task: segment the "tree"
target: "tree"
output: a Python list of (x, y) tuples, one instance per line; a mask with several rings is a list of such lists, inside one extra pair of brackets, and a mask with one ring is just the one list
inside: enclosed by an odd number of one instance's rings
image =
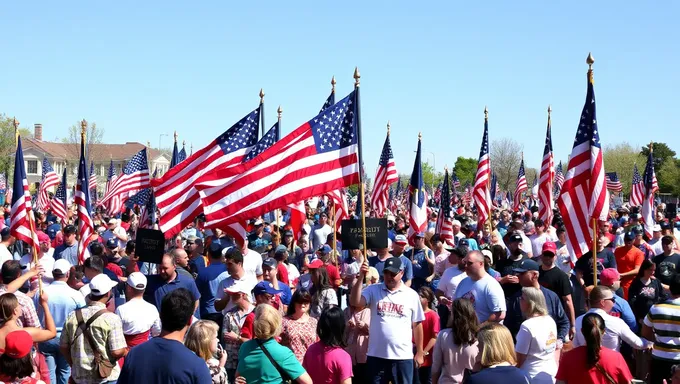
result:
[(467, 183), (474, 184), (474, 181), (477, 170), (478, 163), (478, 159), (471, 158), (467, 158), (460, 156), (456, 159), (454, 170), (463, 188)]
[[(652, 142), (653, 149), (654, 165), (656, 170), (661, 169), (663, 164), (665, 163), (667, 159), (672, 159), (676, 156), (676, 152), (670, 149), (667, 144), (660, 142)], [(642, 149), (640, 153), (645, 159), (648, 159), (649, 153), (649, 147), (645, 145)]]
[(502, 190), (507, 191), (513, 191), (516, 183), (517, 175), (522, 156), (522, 145), (510, 138), (502, 138), (497, 140), (492, 140), (490, 144), (490, 156), (492, 169), (496, 174), (497, 178), (497, 182)]
[(662, 193), (670, 193), (674, 195), (680, 195), (680, 165), (678, 160), (671, 158), (664, 162), (660, 169), (656, 170), (656, 172), (659, 184), (659, 191)]
[[(90, 144), (100, 144), (103, 142), (104, 130), (105, 129), (97, 127), (96, 122), (88, 123), (86, 134), (86, 150), (89, 155), (90, 151)], [(81, 140), (81, 122), (77, 122), (77, 123), (70, 126), (68, 130), (68, 136), (62, 139), (62, 143), (80, 144)]]
[[(605, 146), (603, 152), (603, 161), (606, 172), (616, 172), (623, 187), (623, 193), (627, 196), (630, 192), (634, 166), (637, 162), (638, 169), (642, 177), (646, 164), (646, 158), (632, 146), (626, 142), (617, 144)], [(563, 170), (566, 172), (566, 168)]]

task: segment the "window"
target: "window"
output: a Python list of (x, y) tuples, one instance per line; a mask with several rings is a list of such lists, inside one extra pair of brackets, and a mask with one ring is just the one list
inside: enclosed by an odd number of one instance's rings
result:
[(27, 171), (26, 169), (27, 174), (38, 174), (38, 161), (36, 160), (27, 160)]

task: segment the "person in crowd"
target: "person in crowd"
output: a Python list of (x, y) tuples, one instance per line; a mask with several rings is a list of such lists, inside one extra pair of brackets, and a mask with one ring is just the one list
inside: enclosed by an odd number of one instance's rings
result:
[(635, 234), (635, 239), (633, 245), (640, 250), (643, 254), (645, 259), (652, 259), (657, 254), (652, 246), (643, 238), (644, 232), (641, 226), (637, 225), (639, 226), (633, 228), (632, 230)]
[(11, 234), (10, 226), (7, 226), (2, 228), (0, 232), (0, 267), (7, 261), (14, 259), (11, 252), (9, 250), (13, 245), (16, 240)]
[[(39, 350), (45, 357), (46, 362), (50, 372), (50, 382), (57, 384), (67, 384), (71, 371), (70, 367), (65, 358), (62, 354), (59, 347), (59, 342), (64, 324), (69, 314), (78, 309), (84, 308), (86, 304), (83, 296), (77, 291), (68, 286), (67, 281), (71, 272), (71, 266), (66, 259), (60, 259), (53, 264), (52, 273), (54, 280), (50, 285), (43, 286), (43, 292), (47, 295), (48, 299), (47, 305), (52, 316), (56, 327), (56, 337), (39, 344)], [(39, 304), (39, 295), (36, 295), (35, 300), (41, 322), (44, 328), (47, 328), (46, 322), (47, 318), (46, 313)]]
[(214, 322), (210, 320), (199, 320), (191, 325), (186, 335), (185, 346), (205, 361), (212, 377), (211, 384), (227, 384), (227, 374), (225, 367), (227, 355), (220, 345), (218, 338), (218, 325)]
[(521, 289), (517, 276), (514, 275), (513, 271), (523, 260), (528, 258), (527, 253), (522, 248), (522, 243), (523, 239), (520, 233), (515, 232), (509, 235), (507, 244), (509, 253), (508, 257), (497, 261), (495, 265), (496, 269), (501, 275), (500, 283), (506, 297), (511, 297)]
[(282, 243), (292, 254), (288, 257), (290, 264), (294, 265), (298, 271), (302, 271), (302, 269), (305, 263), (303, 263), (303, 252), (298, 243), (293, 247), (294, 234), (292, 230), (288, 229), (283, 232), (283, 241)]
[(516, 337), (517, 341), (515, 348), (518, 366), (529, 374), (532, 384), (552, 384), (557, 370), (556, 354), (557, 348), (557, 328), (555, 322), (548, 313), (544, 296), (540, 289), (532, 287), (522, 287), (520, 304), (522, 313), (526, 319), (521, 325)]
[(67, 225), (62, 229), (63, 237), (63, 244), (62, 244), (55, 248), (54, 255), (55, 261), (61, 259), (66, 259), (72, 265), (78, 265), (79, 260), (78, 257), (78, 243), (76, 239), (76, 227), (73, 225)]
[(28, 280), (37, 275), (34, 270), (30, 275), (26, 274), (22, 275), (22, 269), (19, 261), (15, 260), (11, 260), (5, 262), (0, 269), (0, 276), (2, 279), (2, 284), (0, 284), (0, 295), (7, 292), (14, 293), (19, 303), (21, 311), (20, 316), (16, 319), (17, 323), (20, 327), (41, 327), (40, 321), (36, 311), (34, 303), (31, 297), (19, 290)]
[(278, 280), (277, 273), (278, 267), (280, 263), (275, 259), (270, 257), (263, 261), (263, 281), (269, 281), (275, 289), (281, 291), (281, 293), (275, 297), (275, 307), (285, 313), (287, 306), (291, 303), (292, 293), (290, 287), (286, 284)]
[(310, 310), (310, 314), (312, 317), (319, 318), (324, 309), (328, 308), (329, 306), (338, 305), (338, 300), (337, 295), (331, 283), (326, 269), (322, 267), (325, 265), (322, 261), (317, 259), (312, 262), (308, 265), (313, 285), (311, 290), (312, 294), (312, 300)]
[(601, 316), (605, 323), (606, 331), (602, 339), (602, 346), (617, 351), (619, 351), (622, 340), (635, 349), (647, 349), (651, 348), (651, 343), (637, 336), (622, 319), (609, 315), (614, 305), (615, 300), (613, 291), (608, 287), (600, 285), (592, 289), (589, 296), (590, 309), (583, 315), (576, 319), (576, 332), (575, 337), (572, 343), (573, 347), (585, 346), (586, 342), (583, 333), (580, 331), (583, 319), (588, 313), (595, 313)]
[(195, 301), (195, 310), (199, 307), (200, 294), (193, 279), (185, 276), (178, 273), (174, 257), (169, 254), (164, 254), (159, 269), (159, 274), (148, 276), (147, 287), (144, 294), (144, 299), (150, 303), (156, 306), (159, 311), (164, 296), (176, 289), (185, 288), (191, 292)]
[[(38, 262), (44, 271), (42, 275), (42, 280), (44, 284), (50, 284), (53, 280), (52, 269), (55, 261), (53, 257), (50, 253), (53, 253), (53, 249), (50, 248), (50, 239), (43, 231), (37, 231), (37, 235), (39, 243), (38, 252), (37, 251)], [(21, 257), (20, 262), (23, 270), (29, 268), (31, 263), (33, 263), (33, 254), (29, 253)], [(2, 263), (0, 263), (1, 268)]]
[(485, 265), (485, 271), (490, 275), (497, 280), (500, 280), (501, 277), (499, 272), (492, 268), (492, 261), (493, 255), (491, 251), (487, 249), (482, 249), (481, 251), (484, 257)]
[(636, 324), (640, 326), (632, 330), (642, 329), (642, 322), (652, 305), (666, 301), (667, 297), (666, 293), (659, 279), (654, 278), (657, 267), (655, 263), (650, 260), (644, 260), (639, 270), (638, 274), (631, 284), (629, 291), (629, 301)]
[[(90, 250), (92, 255), (83, 263), (83, 269), (86, 280), (91, 281), (97, 276), (102, 274), (109, 277), (112, 281), (117, 281), (118, 277), (111, 271), (105, 268), (106, 262), (101, 254), (103, 250), (101, 243), (95, 242), (90, 244)], [(79, 291), (86, 299), (90, 293), (90, 288), (89, 284), (83, 284), (79, 290)], [(115, 312), (115, 300), (110, 300), (106, 305), (110, 312)], [(118, 295), (115, 289), (113, 293), (114, 298)]]
[[(186, 238), (185, 250), (188, 255), (188, 269), (192, 274), (196, 274), (196, 277), (207, 265), (207, 259), (203, 256), (204, 248), (203, 240), (195, 235), (191, 235)], [(219, 253), (223, 248), (220, 242), (211, 242), (208, 253)]]
[(637, 274), (642, 263), (645, 258), (643, 252), (633, 245), (636, 238), (636, 232), (632, 231), (627, 231), (624, 237), (624, 245), (616, 248), (614, 252), (616, 259), (617, 269), (621, 277), (621, 287), (623, 291), (623, 298), (628, 300), (628, 291), (633, 280)]
[(541, 265), (539, 271), (539, 284), (544, 287), (556, 293), (561, 300), (564, 309), (569, 319), (570, 327), (569, 336), (573, 337), (575, 331), (574, 327), (575, 315), (572, 297), (572, 289), (568, 274), (566, 274), (555, 265), (555, 260), (557, 252), (557, 248), (555, 243), (551, 241), (546, 241), (543, 245), (541, 253), (534, 253), (540, 256)]
[(635, 318), (635, 316), (628, 301), (627, 301), (617, 294), (617, 291), (620, 291), (620, 275), (616, 269), (612, 268), (606, 268), (600, 275), (600, 285), (610, 288), (614, 293), (614, 305), (609, 313), (612, 316), (621, 318), (632, 331), (637, 332), (639, 328)]
[(4, 350), (0, 357), (0, 383), (37, 384), (44, 384), (47, 382), (41, 379), (40, 372), (36, 372), (34, 360), (34, 356), (32, 352), (33, 340), (30, 334), (26, 330), (18, 329), (7, 334), (4, 338)]
[(185, 250), (181, 248), (175, 248), (169, 251), (169, 253), (174, 259), (176, 267), (176, 272), (188, 278), (194, 279), (197, 277), (197, 273), (192, 272), (189, 263), (189, 258)]
[(551, 236), (547, 232), (547, 227), (543, 220), (537, 219), (533, 221), (535, 229), (535, 233), (530, 236), (529, 237), (532, 247), (532, 253), (535, 257), (541, 255), (543, 251), (543, 245), (547, 242), (552, 240)]
[(500, 322), (505, 318), (506, 312), (506, 302), (502, 287), (499, 282), (488, 274), (484, 267), (484, 257), (480, 251), (472, 251), (467, 254), (464, 261), (466, 266), (465, 270), (468, 276), (459, 283), (455, 293), (455, 299), (462, 298), (468, 299), (475, 303), (475, 309), (479, 322)]
[(253, 312), (255, 308), (251, 302), (251, 287), (246, 282), (238, 281), (226, 289), (231, 298), (230, 300), (234, 306), (225, 314), (222, 327), (222, 339), (224, 344), (226, 359), (224, 366), (228, 375), (229, 383), (235, 381), (235, 375), (238, 363), (238, 358), (239, 350), (242, 344), (249, 339), (242, 336), (242, 331), (246, 318)]
[(118, 247), (118, 240), (114, 238), (109, 238), (106, 242), (104, 250), (103, 258), (105, 262), (105, 268), (115, 274), (117, 278), (124, 277), (124, 273), (122, 269), (116, 262)]
[[(320, 267), (326, 270), (330, 282), (333, 288), (336, 289), (341, 285), (342, 281), (339, 271), (336, 265), (337, 260), (333, 259), (334, 255), (332, 250), (330, 246), (326, 244), (321, 247), (317, 252), (318, 258), (322, 263)], [(319, 268), (308, 265), (308, 269), (310, 269), (310, 271), (315, 268)], [(316, 262), (315, 259), (312, 263)], [(317, 263), (314, 265), (318, 265), (318, 261)]]
[(485, 384), (492, 383), (515, 384), (528, 384), (531, 382), (528, 374), (524, 371), (516, 367), (517, 363), (512, 337), (509, 331), (503, 325), (493, 322), (487, 322), (481, 326), (477, 336), (479, 343), (479, 351), (478, 360), (482, 370), (469, 376), (464, 382), (467, 384)]
[(680, 337), (680, 297), (680, 275), (676, 275), (669, 285), (670, 299), (662, 303), (656, 304), (651, 307), (643, 322), (642, 335), (646, 339), (654, 341), (650, 371), (650, 384), (660, 384), (664, 381), (675, 375), (672, 371), (672, 367), (680, 363), (680, 350), (678, 346), (678, 341)]
[(435, 271), (434, 267), (435, 260), (435, 256), (433, 251), (425, 245), (425, 233), (419, 231), (414, 238), (414, 246), (405, 252), (404, 256), (411, 261), (413, 270), (413, 278), (411, 284), (411, 288), (417, 291), (421, 287), (430, 284), (435, 276)]
[(323, 211), (319, 216), (318, 223), (312, 227), (310, 235), (311, 249), (315, 251), (321, 248), (327, 241), (328, 235), (332, 233), (332, 228), (327, 224), (328, 218), (327, 214)]
[[(369, 256), (368, 259), (369, 266), (375, 268), (378, 272), (381, 283), (382, 281), (382, 272), (386, 262), (392, 257), (393, 257), (390, 253), (389, 247), (385, 248), (381, 248), (376, 250), (376, 256)], [(406, 269), (406, 265), (402, 260), (402, 265), (404, 265), (404, 274), (407, 273)], [(407, 279), (409, 286), (412, 282), (412, 275), (411, 279)], [(406, 258), (403, 254), (404, 258)]]
[(665, 290), (668, 291), (670, 283), (677, 274), (680, 273), (680, 254), (678, 254), (674, 248), (674, 236), (663, 236), (660, 241), (662, 248), (662, 253), (658, 254), (652, 260), (656, 266), (655, 276)]
[(449, 262), (454, 265), (445, 270), (436, 289), (435, 294), (439, 303), (438, 310), (442, 325), (448, 324), (449, 308), (453, 299), (455, 296), (456, 290), (461, 281), (467, 277), (466, 271), (465, 261), (468, 251), (466, 247), (460, 246), (449, 250)]
[[(370, 332), (367, 363), (370, 371), (369, 378), (376, 382), (391, 380), (393, 384), (404, 384), (413, 382), (414, 364), (417, 368), (425, 361), (422, 348), (423, 342), (423, 328), (422, 323), (425, 318), (417, 292), (402, 283), (403, 267), (400, 258), (391, 257), (385, 262), (383, 273), (384, 283), (371, 285), (363, 289), (363, 281), (369, 267), (365, 262), (360, 269), (360, 277), (353, 286), (350, 298), (350, 305), (358, 307), (369, 306), (371, 314)], [(415, 343), (415, 354), (413, 349)]]
[(216, 311), (227, 311), (233, 308), (234, 304), (230, 302), (230, 295), (227, 294), (226, 289), (238, 281), (242, 281), (252, 287), (258, 284), (257, 278), (250, 274), (246, 274), (243, 265), (244, 261), (242, 251), (235, 247), (230, 248), (226, 248), (222, 251), (226, 265), (227, 271), (222, 273), (218, 278), (221, 279), (216, 292), (216, 299), (214, 305)]
[(35, 343), (41, 343), (51, 340), (55, 337), (57, 332), (55, 323), (49, 308), (48, 300), (50, 300), (44, 291), (40, 298), (40, 306), (44, 314), (45, 324), (45, 328), (35, 327), (22, 327), (17, 321), (20, 317), (22, 312), (20, 303), (17, 296), (12, 293), (5, 293), (0, 296), (0, 352), (5, 348), (5, 338), (11, 332), (21, 329), (29, 333)]
[(106, 303), (113, 299), (114, 291), (117, 283), (104, 274), (99, 274), (90, 281), (89, 286), (88, 305), (71, 313), (64, 324), (60, 340), (61, 352), (71, 366), (72, 371), (71, 377), (75, 384), (97, 382), (115, 382), (119, 377), (120, 369), (116, 361), (127, 354), (127, 345), (123, 335), (122, 322), (118, 316), (106, 310)]
[(223, 261), (222, 249), (216, 242), (210, 245), (208, 254), (210, 259), (208, 266), (200, 270), (195, 281), (198, 290), (201, 296), (199, 302), (199, 306), (201, 319), (211, 320), (221, 327), (223, 320), (223, 315), (215, 307), (215, 299), (218, 294), (218, 288), (222, 280), (228, 277), (226, 273), (227, 268)]
[[(242, 266), (246, 275), (247, 275), (252, 279), (258, 281), (263, 281), (263, 273), (262, 266), (263, 258), (261, 255), (264, 251), (258, 253), (256, 250), (249, 248), (249, 241), (250, 240), (246, 239), (241, 247), (241, 252), (243, 259)], [(269, 242), (271, 243), (271, 238), (269, 238)], [(270, 234), (265, 234), (268, 236)]]
[(473, 304), (468, 299), (457, 299), (451, 305), (451, 315), (448, 320), (447, 327), (439, 332), (433, 349), (432, 360), (432, 384), (453, 384), (462, 383), (465, 371), (473, 369), (477, 360), (478, 352), (477, 333), (479, 325)]
[[(368, 375), (367, 358), (370, 322), (371, 315), (369, 307), (361, 307), (349, 305), (344, 311), (345, 317), (347, 324), (345, 337), (346, 349), (352, 359), (352, 370), (354, 375), (353, 382), (357, 384), (369, 383), (367, 375)], [(372, 283), (367, 275), (364, 279), (364, 284), (367, 286)]]
[[(267, 304), (273, 307), (276, 302), (274, 298), (282, 292), (280, 290), (276, 290), (270, 282), (262, 281), (257, 284), (252, 290), (255, 300), (256, 306), (262, 304)], [(251, 312), (246, 317), (241, 328), (241, 340), (244, 342), (253, 338), (255, 334), (254, 329), (255, 313)], [(280, 312), (282, 310), (276, 309)]]
[(244, 343), (239, 352), (239, 360), (236, 377), (242, 376), (248, 384), (280, 383), (284, 381), (290, 380), (300, 384), (313, 384), (312, 380), (301, 364), (295, 357), (292, 351), (276, 342), (275, 337), (279, 336), (281, 329), (281, 315), (276, 309), (267, 304), (259, 304), (255, 310), (254, 333), (255, 338)]
[(117, 248), (121, 248), (125, 247), (128, 240), (128, 236), (125, 230), (120, 226), (120, 222), (114, 218), (110, 218), (107, 224), (107, 229), (102, 235), (103, 240), (106, 242), (111, 238), (115, 239), (118, 243)]
[(177, 383), (198, 384), (207, 384), (212, 382), (210, 371), (204, 359), (197, 355), (185, 346), (184, 342), (195, 308), (195, 303), (193, 295), (190, 291), (184, 288), (179, 288), (170, 292), (162, 298), (160, 314), (162, 328), (161, 335), (131, 349), (126, 359), (118, 380), (118, 384), (134, 384), (138, 383), (153, 384)]
[(151, 337), (157, 337), (161, 332), (160, 317), (157, 308), (143, 299), (144, 294), (147, 284), (147, 277), (139, 272), (133, 272), (127, 278), (125, 294), (126, 299), (126, 303), (118, 307), (115, 312), (120, 318), (122, 322), (123, 332), (128, 349), (145, 342)]
[(418, 367), (414, 373), (414, 383), (427, 384), (431, 384), (432, 353), (440, 328), (440, 317), (434, 309), (435, 296), (431, 289), (427, 286), (423, 286), (418, 291), (419, 296), (425, 319), (422, 323), (423, 332), (422, 345), (424, 360), (422, 364)]
[[(413, 276), (413, 268), (411, 260), (404, 254), (406, 249), (408, 245), (408, 240), (406, 236), (407, 235), (399, 234), (395, 236), (394, 241), (390, 243), (390, 240), (388, 240), (388, 249), (392, 245), (391, 255), (395, 257), (399, 257), (404, 265), (404, 275), (402, 279), (406, 285), (410, 287), (412, 282)], [(381, 274), (381, 270), (379, 273)]]
[[(264, 231), (264, 223), (262, 219), (258, 219), (253, 223), (254, 230), (247, 238), (247, 243), (244, 243), (244, 246), (249, 248), (255, 251), (258, 255), (264, 253), (269, 245), (270, 245), (272, 240), (270, 234)], [(325, 235), (323, 240), (325, 243)]]
[(450, 252), (448, 249), (447, 244), (441, 239), (440, 234), (436, 234), (431, 238), (432, 248), (435, 258), (434, 257), (435, 272), (436, 276), (442, 276), (445, 270), (450, 267), (454, 265), (449, 262), (448, 259)]
[(353, 375), (352, 368), (352, 360), (350, 356), (344, 349), (346, 346), (344, 339), (344, 334), (346, 325), (343, 313), (341, 309), (337, 307), (330, 307), (323, 312), (319, 320), (316, 332), (318, 336), (319, 341), (309, 346), (304, 356), (302, 365), (308, 373), (313, 382), (318, 383), (341, 384), (351, 384)]
[[(288, 248), (284, 245), (279, 245), (274, 249), (274, 253), (273, 257), (276, 262), (276, 279), (282, 283), (287, 287), (290, 288), (293, 279), (289, 275), (289, 266), (287, 262), (289, 255)], [(288, 301), (290, 301), (290, 295), (288, 295)], [(263, 262), (263, 270), (264, 268), (264, 260)], [(263, 276), (263, 280), (267, 278)]]
[(582, 326), (579, 331), (586, 342), (582, 345), (574, 348), (564, 354), (560, 363), (556, 378), (558, 384), (629, 384), (633, 378), (623, 357), (619, 352), (605, 347), (603, 341), (606, 330), (605, 321), (599, 313), (588, 313), (582, 319)]

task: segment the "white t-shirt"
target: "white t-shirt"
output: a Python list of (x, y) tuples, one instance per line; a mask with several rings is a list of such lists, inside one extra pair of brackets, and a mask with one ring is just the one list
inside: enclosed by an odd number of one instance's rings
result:
[(327, 224), (320, 226), (318, 224), (313, 227), (310, 238), (314, 252), (322, 246), (327, 243), (327, 239), (328, 235), (332, 233), (332, 228)]
[(112, 231), (108, 229), (102, 234), (102, 238), (106, 244), (107, 239), (113, 238), (115, 237), (118, 242), (118, 247), (123, 249), (127, 246), (127, 241), (125, 241), (118, 239), (115, 235), (127, 237), (127, 235), (126, 231), (122, 227), (118, 226)]
[(370, 335), (367, 355), (384, 359), (401, 360), (408, 360), (413, 359), (412, 328), (412, 322), (422, 322), (425, 318), (418, 293), (402, 283), (399, 289), (391, 292), (386, 288), (385, 283), (369, 285), (363, 290), (362, 295), (371, 311)]
[(541, 234), (540, 236), (536, 234), (530, 236), (529, 238), (531, 242), (532, 249), (533, 256), (540, 256), (542, 253), (542, 248), (545, 243), (550, 240), (550, 236), (546, 233)]
[(249, 249), (243, 256), (243, 268), (246, 274), (257, 280), (257, 276), (261, 276), (263, 274), (262, 265), (263, 259), (261, 255), (257, 252), (253, 250)]
[[(39, 259), (39, 263), (44, 270), (44, 273), (42, 279), (43, 283), (50, 284), (54, 280), (53, 277), (52, 271), (55, 260), (50, 256), (44, 254), (42, 258)], [(27, 273), (31, 267), (31, 264), (33, 260), (32, 254), (28, 254), (23, 256), (20, 260), (20, 264), (22, 268), (22, 274)]]
[(527, 254), (532, 253), (532, 254), (528, 256), (538, 256), (534, 254), (533, 255), (532, 244), (531, 240), (522, 232), (519, 232), (522, 238), (522, 244), (521, 246), (522, 250), (526, 252)]
[(465, 278), (459, 283), (455, 293), (455, 299), (462, 298), (471, 300), (476, 312), (479, 322), (481, 323), (487, 320), (492, 313), (506, 311), (506, 302), (503, 290), (499, 282), (487, 273), (483, 278), (477, 281), (472, 280), (469, 276)]
[(7, 261), (12, 260), (14, 259), (12, 255), (4, 244), (0, 244), (0, 267)]
[[(218, 286), (216, 293), (216, 300), (222, 300), (226, 295), (224, 291), (227, 288), (232, 286), (237, 280), (230, 276), (228, 272), (226, 271), (218, 276), (217, 280), (221, 280)], [(251, 291), (257, 285), (258, 281), (257, 279), (252, 277), (246, 273), (241, 279), (238, 279), (238, 281), (242, 281), (248, 283), (250, 287)], [(222, 312), (224, 314), (234, 307), (233, 301), (229, 301), (227, 305)], [(255, 303), (254, 297), (251, 292), (251, 302)], [(258, 257), (260, 256), (256, 253), (255, 253)]]
[(155, 306), (140, 298), (138, 299), (133, 299), (118, 307), (115, 312), (121, 319), (123, 328), (124, 335), (136, 335), (151, 330), (151, 337), (158, 336), (161, 332), (161, 324), (158, 310)]
[(557, 333), (556, 324), (550, 316), (546, 315), (532, 318), (525, 320), (521, 325), (516, 338), (517, 340), (515, 350), (519, 353), (526, 355), (526, 359), (520, 368), (524, 370), (530, 375), (532, 384), (551, 384), (555, 383), (555, 376), (557, 372), (557, 366), (555, 358), (555, 353), (557, 341)]
[(455, 297), (456, 288), (464, 278), (468, 277), (467, 276), (466, 272), (460, 270), (457, 265), (455, 265), (446, 269), (443, 274), (438, 285), (437, 289), (443, 292), (447, 298), (452, 299)]

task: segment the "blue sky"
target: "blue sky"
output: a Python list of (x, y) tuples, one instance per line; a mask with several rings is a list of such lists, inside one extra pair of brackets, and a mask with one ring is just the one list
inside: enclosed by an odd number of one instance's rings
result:
[[(595, 58), (595, 88), (601, 138), (604, 144), (626, 141), (637, 146), (662, 140), (680, 153), (678, 105), (680, 28), (676, 27), (680, 3), (667, 1), (655, 3), (571, 1), (567, 2), (522, 1), (462, 2), (351, 1), (241, 2), (213, 1), (190, 2), (162, 1), (72, 2), (2, 2), (0, 111), (18, 118), (25, 127), (42, 122), (46, 141), (66, 136), (67, 127), (83, 117), (105, 128), (105, 142), (148, 141), (156, 148), (161, 133), (177, 133), (195, 148), (203, 146), (257, 106), (259, 89), (264, 87), (267, 128), (275, 122), (277, 105), (282, 105), (284, 134), (315, 116), (330, 90), (330, 77), (336, 75), (339, 98), (351, 91), (353, 67), (358, 66), (362, 75), (363, 156), (369, 176), (373, 178), (388, 119), (392, 126), (392, 144), (399, 173), (410, 173), (419, 130), (423, 136), (423, 161), (432, 161), (434, 152), (437, 169), (453, 165), (457, 156), (477, 157), (482, 135), (484, 105), (490, 109), (490, 140), (509, 136), (523, 144), (527, 167), (538, 167), (542, 156), (548, 105), (553, 105), (553, 146), (558, 159), (567, 159), (586, 92), (586, 56), (591, 50)], [(166, 136), (162, 147), (168, 147), (172, 136)]]

